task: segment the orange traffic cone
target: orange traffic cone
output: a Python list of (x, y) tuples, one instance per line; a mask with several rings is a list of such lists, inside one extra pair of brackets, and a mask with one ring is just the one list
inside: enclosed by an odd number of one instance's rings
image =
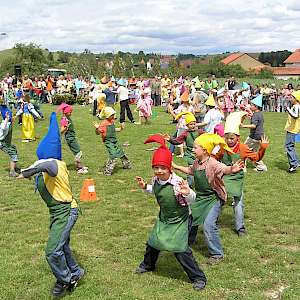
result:
[(80, 200), (84, 202), (88, 202), (95, 201), (99, 200), (96, 195), (95, 184), (94, 180), (92, 179), (85, 179), (83, 183), (83, 186), (81, 190), (80, 196)]

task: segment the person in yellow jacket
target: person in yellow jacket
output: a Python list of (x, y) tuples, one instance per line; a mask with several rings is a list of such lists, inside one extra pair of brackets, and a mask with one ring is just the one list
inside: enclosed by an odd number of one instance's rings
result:
[(300, 165), (299, 159), (296, 152), (295, 147), (296, 138), (300, 131), (300, 90), (292, 92), (291, 97), (292, 95), (291, 101), (292, 107), (287, 109), (288, 114), (288, 118), (285, 126), (286, 134), (285, 147), (289, 163), (289, 167), (288, 172), (292, 173), (296, 171), (296, 170)]

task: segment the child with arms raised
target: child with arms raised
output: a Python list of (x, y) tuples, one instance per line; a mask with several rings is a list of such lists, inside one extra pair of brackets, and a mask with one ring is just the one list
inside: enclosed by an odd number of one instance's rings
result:
[(152, 160), (152, 167), (155, 176), (152, 179), (152, 185), (146, 184), (143, 178), (137, 176), (136, 179), (140, 187), (150, 193), (154, 193), (161, 211), (150, 234), (147, 244), (144, 258), (135, 272), (140, 274), (155, 270), (156, 264), (160, 251), (168, 251), (173, 252), (177, 260), (181, 265), (191, 281), (195, 290), (202, 290), (206, 284), (206, 278), (203, 272), (199, 267), (188, 245), (188, 235), (190, 224), (189, 205), (195, 198), (195, 193), (191, 190), (186, 182), (172, 171), (172, 153), (166, 148), (163, 136), (157, 134), (149, 137), (144, 143), (158, 142), (162, 146), (154, 152)]

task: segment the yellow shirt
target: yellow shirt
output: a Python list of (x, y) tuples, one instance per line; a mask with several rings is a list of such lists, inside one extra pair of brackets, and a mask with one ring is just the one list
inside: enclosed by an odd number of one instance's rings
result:
[(69, 177), (68, 175), (69, 173), (66, 166), (65, 162), (57, 160), (58, 168), (58, 172), (57, 176), (53, 177), (52, 177), (45, 172), (43, 172), (44, 182), (47, 189), (50, 194), (51, 195), (52, 195), (54, 199), (60, 202), (71, 202), (71, 208), (75, 208), (77, 207), (77, 203), (75, 199), (73, 198), (69, 182)]
[(299, 133), (300, 129), (300, 105), (298, 102), (296, 105), (295, 103), (289, 111), (288, 116), (288, 118), (285, 126), (285, 130), (288, 132), (296, 134)]

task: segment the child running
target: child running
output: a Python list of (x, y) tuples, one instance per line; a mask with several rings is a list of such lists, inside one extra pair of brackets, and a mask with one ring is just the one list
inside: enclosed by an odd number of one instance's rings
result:
[(178, 166), (173, 163), (173, 168), (194, 176), (196, 196), (196, 200), (191, 206), (193, 221), (193, 225), (190, 232), (189, 239), (189, 243), (194, 245), (199, 225), (203, 225), (204, 234), (210, 257), (206, 263), (213, 264), (220, 262), (224, 257), (224, 253), (219, 234), (217, 223), (218, 218), (221, 212), (221, 209), (227, 198), (225, 187), (222, 179), (223, 175), (239, 172), (243, 167), (243, 161), (238, 161), (231, 166), (227, 166), (219, 162), (212, 156), (223, 149), (232, 152), (221, 137), (215, 134), (205, 133), (195, 139), (193, 151), (195, 152), (196, 159), (192, 167), (188, 167)]
[[(225, 151), (221, 160), (225, 164), (228, 166), (232, 166), (234, 162), (240, 159), (244, 161), (249, 158), (253, 162), (261, 160), (264, 155), (265, 151), (269, 144), (268, 138), (262, 135), (259, 152), (255, 152), (252, 150), (245, 144), (240, 143), (240, 133), (239, 128), (243, 119), (247, 114), (247, 112), (234, 112), (228, 115), (225, 125), (225, 141), (232, 151), (234, 153), (227, 152)], [(244, 170), (241, 170), (234, 174), (230, 174), (223, 177), (228, 198), (233, 200), (233, 204), (235, 220), (235, 231), (240, 236), (244, 236), (246, 232), (244, 221)]]
[(79, 174), (84, 174), (88, 173), (88, 167), (84, 166), (82, 162), (81, 161), (82, 156), (82, 152), (76, 138), (76, 135), (73, 123), (71, 117), (73, 110), (72, 106), (65, 103), (63, 103), (58, 107), (58, 111), (61, 111), (63, 114), (63, 116), (60, 123), (61, 127), (61, 134), (64, 134), (67, 145), (74, 155), (75, 163), (78, 175)]
[(116, 111), (111, 107), (106, 106), (102, 111), (99, 118), (104, 118), (106, 119), (99, 124), (95, 123), (94, 126), (96, 129), (96, 133), (97, 135), (101, 134), (102, 140), (106, 147), (109, 157), (105, 166), (103, 174), (107, 176), (111, 176), (117, 163), (117, 159), (120, 158), (122, 162), (124, 169), (131, 169), (131, 163), (127, 156), (122, 149), (119, 144), (116, 135), (115, 120)]
[(18, 176), (17, 171), (19, 170), (16, 165), (16, 164), (18, 160), (18, 155), (17, 151), (16, 146), (12, 145), (12, 130), (13, 124), (12, 111), (3, 103), (3, 99), (0, 95), (0, 108), (2, 119), (3, 119), (0, 125), (0, 149), (5, 153), (9, 155), (10, 159), (10, 166), (9, 177), (16, 177)]
[(73, 197), (69, 181), (69, 174), (65, 162), (61, 161), (61, 142), (59, 129), (55, 113), (52, 113), (48, 133), (40, 143), (36, 151), (38, 159), (35, 163), (26, 169), (21, 170), (21, 173), (17, 179), (30, 178), (36, 174), (36, 187), (49, 209), (50, 219), (50, 229), (49, 236), (45, 253), (47, 261), (56, 279), (55, 285), (52, 291), (53, 297), (61, 297), (68, 291), (72, 291), (84, 274), (84, 270), (77, 263), (69, 246), (71, 231), (77, 220), (78, 216), (78, 206), (76, 201)]

